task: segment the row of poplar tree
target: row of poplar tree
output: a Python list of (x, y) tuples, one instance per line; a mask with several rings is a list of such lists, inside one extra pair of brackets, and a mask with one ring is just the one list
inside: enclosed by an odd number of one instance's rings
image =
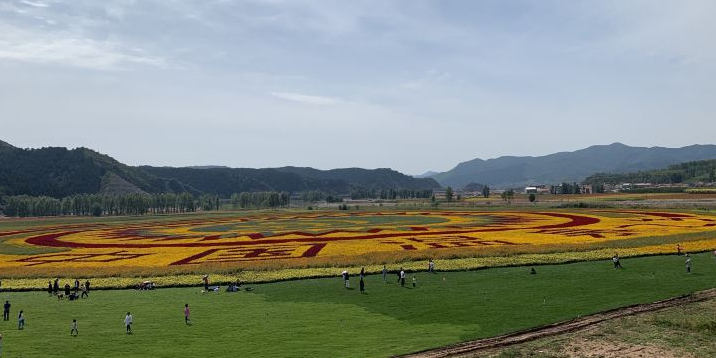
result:
[(77, 194), (60, 199), (44, 196), (36, 197), (24, 195), (4, 197), (1, 203), (4, 215), (15, 217), (72, 215), (81, 216), (124, 215), (142, 215), (152, 213), (168, 213), (191, 212), (199, 210), (218, 210), (220, 206), (219, 196), (213, 195), (205, 195), (195, 196), (189, 193), (136, 194)]
[(269, 192), (244, 192), (232, 194), (230, 201), (234, 209), (241, 208), (268, 208), (287, 207), (290, 203), (290, 194), (287, 192), (276, 192), (273, 191)]

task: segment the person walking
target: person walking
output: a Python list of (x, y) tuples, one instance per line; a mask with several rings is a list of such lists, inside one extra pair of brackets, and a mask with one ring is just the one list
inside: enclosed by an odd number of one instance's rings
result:
[(623, 268), (622, 267), (620, 263), (620, 259), (617, 253), (616, 255), (616, 252), (612, 259), (614, 268), (617, 269)]
[(365, 292), (365, 286), (363, 277), (361, 277), (359, 282), (359, 286), (361, 294), (364, 294)]
[(18, 319), (18, 330), (20, 330), (24, 329), (25, 323), (25, 318), (24, 313), (22, 310), (19, 312)]
[(405, 285), (405, 280), (406, 276), (405, 272), (401, 267), (400, 275), (400, 279), (401, 287), (404, 287)]
[(71, 333), (70, 331), (71, 336), (75, 336), (75, 338), (78, 334), (78, 328), (76, 319), (74, 319), (72, 320), (71, 329)]
[(10, 305), (9, 301), (6, 301), (3, 307), (3, 321), (7, 321), (9, 320), (11, 304)]
[(90, 290), (90, 281), (88, 280), (86, 280), (84, 285), (86, 289), (87, 293), (88, 294)]
[(691, 258), (687, 253), (686, 255), (686, 272), (689, 273), (691, 272)]
[(189, 325), (190, 323), (191, 325), (190, 314), (190, 309), (188, 304), (189, 303), (185, 304), (184, 308), (185, 324)]
[(132, 331), (133, 317), (130, 312), (127, 312), (127, 314), (124, 320), (124, 322), (126, 329), (126, 333), (131, 335)]
[(80, 297), (83, 298), (88, 298), (88, 288), (86, 286), (82, 286), (81, 290), (82, 292)]
[(387, 283), (387, 269), (385, 265), (384, 264), (382, 271), (382, 275), (384, 283)]
[(398, 281), (396, 282), (400, 283), (401, 279), (401, 272), (403, 272), (403, 268), (401, 266), (400, 268), (397, 272)]
[(429, 260), (428, 268), (428, 272), (430, 273), (434, 273), (434, 263), (432, 259)]

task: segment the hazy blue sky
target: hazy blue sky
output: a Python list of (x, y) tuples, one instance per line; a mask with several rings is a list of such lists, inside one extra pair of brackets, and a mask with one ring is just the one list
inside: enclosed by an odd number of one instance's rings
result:
[(93, 148), (129, 164), (180, 165), (216, 164), (243, 167), (266, 167), (288, 165), (319, 167), (391, 167), (414, 175), (427, 170), (447, 170), (460, 161), (506, 155), (537, 155), (618, 141), (639, 146), (680, 146), (697, 143), (713, 143), (716, 132), (716, 1), (384, 1), (279, 1), (94, 1), (0, 0), (0, 139), (22, 147), (60, 146)]

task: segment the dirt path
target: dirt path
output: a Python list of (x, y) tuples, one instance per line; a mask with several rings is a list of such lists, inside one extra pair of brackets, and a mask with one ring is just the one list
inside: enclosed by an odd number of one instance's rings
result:
[(624, 307), (574, 319), (505, 335), (470, 341), (435, 349), (399, 356), (403, 358), (429, 358), (452, 357), (459, 355), (478, 352), (525, 342), (549, 336), (557, 335), (575, 331), (612, 319), (663, 309), (688, 303), (700, 302), (709, 299), (716, 298), (716, 288), (692, 294), (655, 302)]

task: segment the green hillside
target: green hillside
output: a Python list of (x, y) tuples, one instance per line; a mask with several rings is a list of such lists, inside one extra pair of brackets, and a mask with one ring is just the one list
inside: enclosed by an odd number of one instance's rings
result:
[(348, 195), (355, 187), (371, 190), (406, 189), (417, 190), (436, 189), (440, 186), (435, 180), (414, 178), (390, 169), (364, 169), (356, 168), (325, 170), (292, 167), (255, 169), (211, 166), (176, 168), (172, 167), (128, 166), (108, 156), (86, 148), (69, 149), (58, 147), (50, 147), (35, 149), (20, 149), (0, 140), (0, 195), (16, 195), (47, 196), (57, 198), (78, 194), (176, 193), (187, 192), (194, 194), (217, 194), (225, 198), (239, 192), (275, 191), (284, 192), (321, 191)]
[(608, 184), (631, 183), (673, 184), (676, 183), (710, 183), (716, 181), (716, 160), (702, 160), (671, 165), (663, 169), (659, 169), (647, 171), (641, 171), (629, 173), (597, 173), (586, 178), (584, 182), (590, 184)]

